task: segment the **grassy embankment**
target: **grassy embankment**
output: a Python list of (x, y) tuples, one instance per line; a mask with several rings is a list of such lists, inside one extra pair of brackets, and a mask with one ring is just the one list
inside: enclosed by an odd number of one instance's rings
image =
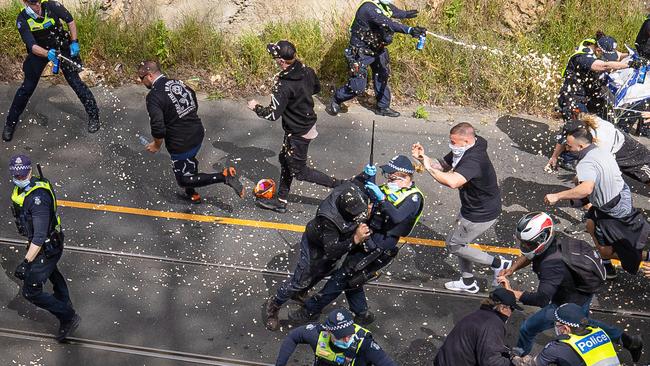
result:
[[(523, 112), (547, 113), (552, 109), (559, 84), (559, 74), (568, 55), (581, 39), (602, 30), (618, 39), (620, 44), (632, 44), (643, 18), (639, 3), (616, 0), (559, 0), (557, 5), (546, 12), (534, 30), (524, 34), (504, 35), (497, 30), (504, 29), (501, 21), (505, 0), (446, 0), (442, 12), (421, 11), (416, 23), (439, 33), (449, 34), (464, 41), (501, 50), (505, 55), (465, 48), (429, 37), (424, 51), (415, 51), (415, 40), (408, 36), (396, 35), (394, 44), (390, 47), (393, 72), (391, 82), (394, 93), (398, 99), (423, 104), (461, 104)], [(268, 23), (260, 33), (245, 33), (237, 36), (221, 33), (192, 16), (173, 29), (160, 22), (143, 15), (130, 20), (102, 20), (97, 6), (90, 5), (74, 14), (80, 30), (83, 57), (92, 70), (100, 70), (109, 84), (132, 79), (135, 66), (141, 59), (158, 58), (170, 73), (186, 78), (199, 77), (201, 87), (216, 97), (239, 96), (258, 91), (276, 71), (265, 50), (266, 43), (280, 39), (290, 39), (295, 43), (303, 60), (316, 69), (325, 84), (342, 84), (347, 69), (341, 52), (347, 43), (347, 27), (352, 14), (336, 15), (325, 27), (314, 21), (301, 21), (290, 24)], [(24, 53), (24, 47), (15, 28), (15, 17), (21, 5), (15, 0), (11, 6), (0, 8), (0, 41), (4, 62), (20, 64)], [(125, 66), (115, 70), (117, 63)]]

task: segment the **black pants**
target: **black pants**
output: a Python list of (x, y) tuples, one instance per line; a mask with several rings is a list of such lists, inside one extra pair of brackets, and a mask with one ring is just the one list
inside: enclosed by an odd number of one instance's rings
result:
[[(74, 317), (75, 313), (70, 301), (69, 292), (65, 279), (58, 269), (57, 264), (62, 255), (62, 251), (57, 252), (59, 253), (48, 258), (44, 253), (39, 254), (29, 266), (26, 272), (22, 292), (23, 296), (29, 301), (35, 305), (48, 311), (54, 315), (62, 322), (70, 321)], [(52, 283), (54, 292), (53, 294), (47, 293), (43, 291), (43, 286), (48, 279)]]
[[(23, 64), (23, 69), (25, 76), (23, 82), (17, 91), (14, 98), (7, 117), (7, 124), (15, 125), (24, 111), (29, 101), (39, 82), (42, 73), (48, 62), (47, 58), (36, 56), (30, 53), (26, 58)], [(83, 104), (89, 119), (94, 120), (99, 120), (99, 113), (96, 101), (92, 93), (85, 83), (80, 78), (78, 72), (62, 62), (60, 68), (66, 80)], [(77, 57), (72, 59), (77, 62), (82, 61)]]
[(225, 175), (221, 173), (199, 173), (198, 168), (199, 163), (195, 156), (200, 149), (200, 145), (186, 153), (178, 154), (170, 154), (172, 159), (173, 171), (178, 184), (180, 187), (185, 188), (185, 192), (189, 195), (196, 193), (195, 188), (201, 187), (213, 184), (225, 182)]
[[(351, 99), (365, 92), (368, 80), (367, 71), (369, 66), (372, 72), (375, 92), (377, 103), (377, 107), (382, 109), (390, 107), (391, 97), (391, 92), (388, 84), (388, 80), (390, 76), (390, 69), (389, 64), (390, 60), (388, 50), (384, 49), (376, 55), (360, 54), (352, 54), (353, 47), (349, 47), (345, 52), (346, 58), (350, 67), (352, 72), (347, 83), (335, 91), (335, 102), (341, 103)], [(358, 66), (359, 70), (355, 70)]]
[(323, 173), (307, 166), (308, 148), (311, 140), (296, 136), (286, 134), (284, 138), (283, 146), (279, 156), (279, 161), (281, 165), (281, 172), (278, 193), (278, 198), (285, 200), (288, 198), (291, 185), (294, 178), (299, 180), (313, 183), (332, 188), (337, 185), (338, 180)]
[(645, 184), (650, 183), (650, 150), (630, 136), (626, 134), (624, 142), (619, 151), (615, 155), (617, 164), (619, 165), (621, 171), (632, 178)]

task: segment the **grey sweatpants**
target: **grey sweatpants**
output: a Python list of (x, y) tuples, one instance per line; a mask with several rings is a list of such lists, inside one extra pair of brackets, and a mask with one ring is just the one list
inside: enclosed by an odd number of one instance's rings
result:
[(478, 263), (490, 266), (492, 264), (494, 257), (478, 249), (469, 246), (470, 243), (490, 228), (496, 221), (496, 219), (486, 222), (482, 222), (478, 223), (469, 221), (459, 214), (456, 222), (456, 226), (448, 236), (446, 240), (446, 245), (450, 252), (458, 257), (461, 272), (463, 277), (471, 277), (472, 273), (473, 263)]

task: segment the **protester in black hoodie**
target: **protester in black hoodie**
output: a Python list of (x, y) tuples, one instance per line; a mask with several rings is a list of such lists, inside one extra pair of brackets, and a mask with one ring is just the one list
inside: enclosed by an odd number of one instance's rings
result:
[(320, 92), (320, 83), (313, 69), (306, 66), (296, 59), (296, 50), (294, 45), (287, 41), (280, 41), (274, 44), (269, 44), (266, 49), (276, 61), (281, 70), (276, 79), (271, 99), (271, 103), (268, 107), (264, 107), (255, 100), (248, 101), (248, 107), (260, 117), (274, 122), (282, 116), (282, 126), (285, 132), (283, 146), (279, 156), (281, 171), (279, 186), (277, 197), (270, 199), (258, 198), (257, 203), (260, 207), (282, 213), (286, 212), (287, 200), (291, 184), (294, 178), (332, 188), (340, 184), (340, 180), (334, 178), (307, 166), (308, 147), (310, 143), (318, 134), (315, 128), (317, 117), (314, 111), (314, 102), (312, 96)]
[(439, 350), (434, 360), (434, 366), (512, 366), (508, 348), (504, 343), (506, 331), (505, 325), (514, 310), (524, 310), (517, 305), (514, 293), (504, 288), (497, 288), (490, 294), (489, 298), (484, 300), (479, 309), (460, 320), (454, 327)]

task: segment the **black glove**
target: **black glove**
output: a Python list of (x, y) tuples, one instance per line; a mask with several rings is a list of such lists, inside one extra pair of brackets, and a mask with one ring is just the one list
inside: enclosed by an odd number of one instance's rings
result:
[(641, 60), (637, 59), (635, 60), (633, 60), (629, 61), (628, 66), (632, 68), (637, 69), (641, 68), (645, 63)]
[(421, 36), (425, 36), (426, 34), (426, 28), (415, 26), (417, 27), (412, 27), (409, 31), (409, 33), (412, 37), (417, 38)]
[(408, 18), (407, 19), (418, 17), (417, 16), (419, 12), (418, 10), (407, 10), (406, 9), (404, 18)]
[(26, 272), (29, 266), (29, 263), (26, 259), (18, 265), (13, 275), (17, 278), (21, 280), (25, 280), (25, 278)]

